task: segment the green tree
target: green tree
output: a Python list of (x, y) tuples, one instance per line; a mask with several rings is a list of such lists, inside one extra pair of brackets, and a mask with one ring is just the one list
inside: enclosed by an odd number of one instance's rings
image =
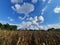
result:
[(55, 31), (55, 29), (54, 28), (50, 28), (50, 29), (47, 30), (49, 31)]
[(17, 26), (15, 25), (9, 25), (8, 23), (6, 24), (1, 24), (0, 22), (0, 29), (11, 30), (17, 30)]
[(15, 25), (10, 25), (10, 30), (17, 30), (17, 26)]
[(1, 27), (2, 31), (4, 29), (4, 25), (2, 25)]
[(0, 22), (0, 29), (2, 25)]
[(9, 24), (8, 23), (3, 25), (3, 29), (5, 29), (9, 30)]
[(2, 25), (0, 22), (0, 28), (1, 30)]

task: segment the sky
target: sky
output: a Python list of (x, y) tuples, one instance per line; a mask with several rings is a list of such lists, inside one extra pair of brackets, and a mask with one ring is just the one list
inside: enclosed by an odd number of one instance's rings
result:
[(60, 0), (56, 1), (58, 0), (0, 0), (0, 23), (4, 24), (8, 23), (13, 25), (17, 25), (18, 27), (18, 29), (26, 29), (24, 28), (31, 29), (42, 29), (55, 28), (60, 28)]

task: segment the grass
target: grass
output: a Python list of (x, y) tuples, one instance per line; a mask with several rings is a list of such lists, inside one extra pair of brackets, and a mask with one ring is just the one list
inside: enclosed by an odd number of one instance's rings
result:
[(0, 45), (60, 45), (60, 32), (56, 31), (51, 32), (53, 31), (26, 31), (28, 30), (22, 31), (13, 31), (7, 30), (9, 31), (5, 30), (0, 30)]

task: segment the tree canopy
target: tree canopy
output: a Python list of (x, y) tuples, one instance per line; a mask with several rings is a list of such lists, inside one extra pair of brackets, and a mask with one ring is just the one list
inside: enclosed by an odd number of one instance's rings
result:
[(17, 26), (15, 25), (10, 25), (7, 23), (8, 24), (4, 24), (0, 23), (0, 29), (12, 30), (17, 30)]

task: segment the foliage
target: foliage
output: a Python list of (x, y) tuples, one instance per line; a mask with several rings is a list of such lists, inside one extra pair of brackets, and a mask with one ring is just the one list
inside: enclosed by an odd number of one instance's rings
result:
[(15, 25), (9, 25), (8, 23), (6, 24), (1, 24), (0, 22), (0, 29), (4, 30), (2, 29), (9, 30), (17, 30), (17, 26)]
[(51, 28), (46, 31), (60, 31), (60, 29)]

